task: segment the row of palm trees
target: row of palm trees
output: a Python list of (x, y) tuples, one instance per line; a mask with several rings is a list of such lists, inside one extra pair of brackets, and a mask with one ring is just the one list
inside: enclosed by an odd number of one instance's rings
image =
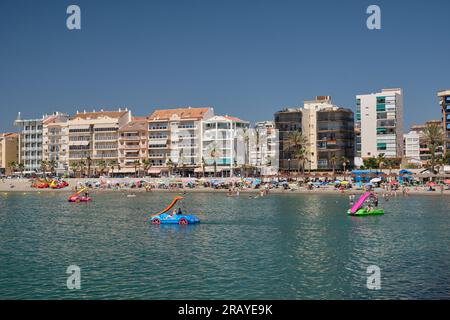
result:
[[(77, 162), (70, 162), (70, 168), (74, 175), (83, 176), (91, 176), (92, 172), (91, 168), (92, 166), (92, 160), (88, 158), (85, 160), (83, 159)], [(95, 170), (96, 174), (102, 175), (107, 172), (114, 172), (116, 168), (120, 172), (121, 166), (116, 160), (108, 161), (102, 160), (96, 161)], [(133, 163), (135, 174), (137, 176), (143, 176), (152, 166), (151, 160), (145, 159), (143, 161), (135, 160)]]
[[(283, 147), (285, 151), (292, 152), (294, 157), (297, 161), (297, 171), (299, 172), (301, 171), (303, 176), (305, 173), (305, 164), (308, 159), (308, 153), (306, 147), (307, 140), (305, 136), (299, 131), (292, 131), (289, 135), (285, 145)], [(339, 158), (335, 153), (329, 159), (332, 169), (332, 171), (334, 176), (338, 163), (340, 163), (345, 173), (346, 169), (350, 162), (350, 160), (343, 156)]]
[(18, 163), (14, 161), (12, 161), (8, 163), (8, 166), (10, 170), (12, 173), (19, 172), (23, 173), (25, 170), (25, 165), (22, 163)]
[[(427, 166), (433, 174), (437, 166), (442, 166), (449, 163), (450, 159), (450, 154), (448, 154), (443, 157), (437, 157), (437, 150), (442, 146), (445, 141), (445, 135), (444, 131), (440, 125), (435, 123), (428, 123), (425, 127), (422, 133), (422, 138), (430, 152), (430, 159), (427, 164)], [(364, 167), (371, 169), (376, 169), (389, 168), (390, 171), (395, 167), (399, 165), (399, 159), (394, 159), (386, 158), (384, 153), (380, 153), (377, 157), (369, 158), (364, 160)]]

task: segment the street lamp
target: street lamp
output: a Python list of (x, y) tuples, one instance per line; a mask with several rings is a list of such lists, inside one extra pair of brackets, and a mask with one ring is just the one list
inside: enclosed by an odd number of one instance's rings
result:
[(288, 173), (290, 176), (291, 166), (291, 160), (289, 157), (288, 162)]

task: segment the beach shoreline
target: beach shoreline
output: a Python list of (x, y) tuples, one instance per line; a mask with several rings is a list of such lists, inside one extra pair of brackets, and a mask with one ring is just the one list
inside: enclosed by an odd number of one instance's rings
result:
[[(68, 187), (61, 189), (54, 189), (48, 188), (44, 189), (32, 188), (30, 180), (26, 179), (7, 179), (0, 182), (0, 193), (42, 193), (53, 192), (70, 194), (75, 192), (75, 187), (88, 182), (92, 182), (94, 179), (80, 179), (75, 178), (64, 180), (70, 183)], [(229, 193), (228, 189), (218, 189), (209, 187), (198, 186), (194, 188), (183, 187), (185, 188), (175, 188), (167, 189), (153, 188), (148, 191), (144, 188), (92, 188), (89, 192), (94, 194), (97, 193), (114, 192), (123, 193), (171, 193), (178, 194), (201, 193)], [(309, 190), (305, 187), (300, 187), (297, 189), (290, 189), (286, 190), (282, 188), (275, 188), (269, 189), (269, 194), (332, 194), (336, 195), (363, 194), (365, 191), (361, 189), (347, 189), (343, 192), (331, 187), (322, 187)], [(429, 191), (422, 187), (409, 187), (408, 194), (409, 195), (450, 196), (450, 190), (445, 190), (442, 192), (438, 189), (435, 191)], [(263, 189), (245, 188), (239, 189), (241, 194), (258, 194)], [(114, 179), (120, 181), (120, 183), (125, 183), (137, 180), (124, 178), (122, 179)], [(380, 188), (373, 191), (380, 193), (388, 192)], [(402, 196), (401, 189), (396, 192), (397, 196)], [(390, 194), (395, 196), (395, 192)]]

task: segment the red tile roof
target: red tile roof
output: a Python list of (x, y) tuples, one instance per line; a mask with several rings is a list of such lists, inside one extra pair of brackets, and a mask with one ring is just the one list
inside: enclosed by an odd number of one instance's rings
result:
[(148, 123), (146, 118), (143, 119), (145, 120), (135, 120), (131, 121), (123, 126), (119, 129), (119, 132), (138, 131), (146, 131), (148, 128)]
[(115, 118), (120, 118), (129, 112), (125, 110), (121, 111), (107, 111), (79, 113), (71, 117), (71, 119), (96, 119), (104, 117)]
[(149, 120), (169, 120), (172, 116), (176, 115), (183, 119), (199, 119), (203, 118), (206, 113), (211, 109), (209, 108), (177, 108), (175, 109), (156, 110), (149, 116)]

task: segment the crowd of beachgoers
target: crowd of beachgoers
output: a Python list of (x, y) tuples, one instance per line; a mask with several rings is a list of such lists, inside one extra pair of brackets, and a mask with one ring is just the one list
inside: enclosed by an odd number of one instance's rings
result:
[(91, 192), (104, 191), (146, 192), (159, 191), (187, 193), (192, 192), (225, 192), (232, 196), (238, 195), (242, 192), (258, 192), (262, 194), (275, 193), (290, 193), (300, 192), (316, 193), (323, 192), (356, 193), (363, 192), (369, 188), (383, 193), (395, 195), (399, 194), (406, 195), (414, 193), (443, 194), (450, 194), (450, 181), (446, 180), (439, 183), (431, 182), (421, 183), (417, 181), (400, 181), (393, 179), (389, 181), (379, 178), (372, 179), (368, 182), (356, 181), (348, 177), (299, 179), (286, 177), (282, 178), (242, 178), (238, 177), (228, 178), (113, 178), (104, 177), (93, 179), (86, 178), (56, 179), (48, 179), (49, 184), (66, 185), (61, 188), (39, 188), (35, 187), (46, 183), (39, 179), (1, 179), (0, 186), (0, 192), (19, 191), (25, 192), (40, 191), (76, 191), (88, 186)]

